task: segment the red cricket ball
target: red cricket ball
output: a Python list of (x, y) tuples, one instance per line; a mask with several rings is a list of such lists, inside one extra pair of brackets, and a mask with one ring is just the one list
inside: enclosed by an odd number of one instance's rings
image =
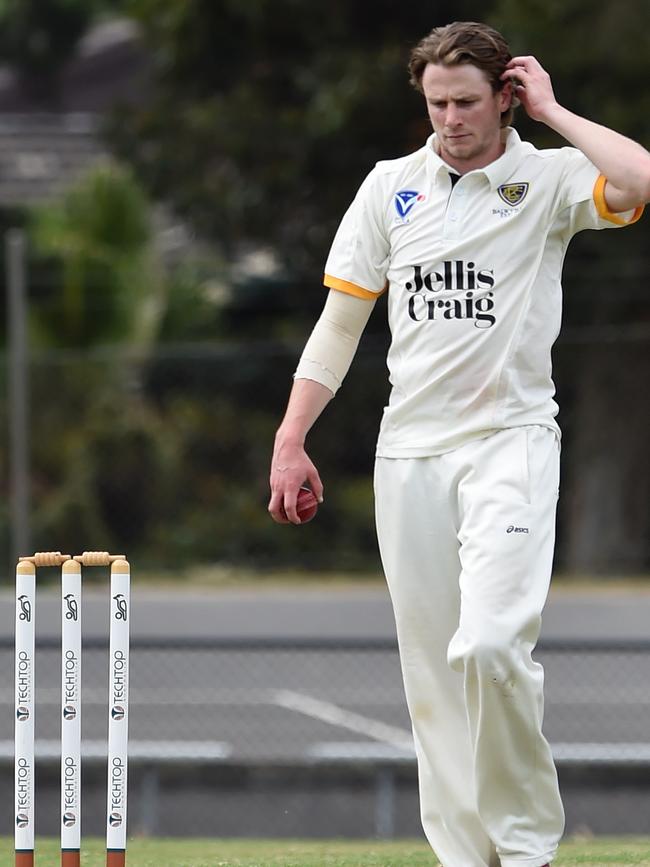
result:
[(305, 486), (301, 486), (298, 491), (296, 509), (298, 516), (303, 524), (313, 519), (317, 512), (318, 506), (318, 501), (311, 489)]

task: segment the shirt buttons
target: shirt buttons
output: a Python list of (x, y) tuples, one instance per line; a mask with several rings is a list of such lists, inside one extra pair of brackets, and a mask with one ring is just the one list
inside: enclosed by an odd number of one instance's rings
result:
[(450, 220), (453, 222), (457, 221), (457, 215), (455, 214), (451, 214), (450, 216)]

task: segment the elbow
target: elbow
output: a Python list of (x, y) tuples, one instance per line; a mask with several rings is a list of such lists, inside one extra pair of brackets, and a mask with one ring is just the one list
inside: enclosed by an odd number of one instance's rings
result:
[(643, 198), (640, 204), (646, 204), (650, 202), (650, 167), (649, 167), (645, 180), (643, 191)]
[(643, 155), (639, 155), (634, 161), (629, 164), (626, 174), (625, 179), (621, 178), (618, 187), (618, 200), (619, 210), (621, 204), (627, 209), (644, 205), (650, 202), (650, 153), (644, 151)]
[(645, 205), (650, 202), (650, 158), (647, 164), (638, 165), (629, 171), (624, 184), (615, 185), (608, 181), (605, 196), (607, 207), (612, 211), (618, 213), (631, 210)]
[(637, 203), (638, 205), (650, 203), (650, 153), (639, 168), (639, 173), (638, 180), (635, 191), (639, 199)]

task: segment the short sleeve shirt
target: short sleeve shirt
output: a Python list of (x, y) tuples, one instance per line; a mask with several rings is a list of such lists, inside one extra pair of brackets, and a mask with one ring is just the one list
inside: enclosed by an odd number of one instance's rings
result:
[(498, 160), (452, 181), (450, 168), (437, 154), (433, 135), (419, 151), (402, 158), (378, 163), (363, 183), (339, 227), (326, 263), (325, 286), (369, 299), (387, 290), (391, 344), (387, 360), (392, 390), (382, 421), (376, 454), (386, 457), (418, 457), (442, 453), (500, 429), (530, 424), (545, 425), (559, 432), (551, 371), (551, 348), (559, 332), (561, 316), (561, 269), (568, 242), (578, 231), (625, 225), (639, 219), (642, 209), (622, 215), (609, 212), (604, 195), (605, 179), (581, 151), (570, 147), (538, 150), (511, 129), (504, 130), (505, 151)]

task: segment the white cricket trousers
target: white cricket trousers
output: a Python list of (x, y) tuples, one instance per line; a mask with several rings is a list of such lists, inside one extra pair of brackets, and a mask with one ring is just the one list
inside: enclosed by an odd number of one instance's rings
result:
[(538, 638), (552, 568), (559, 473), (559, 442), (552, 429), (531, 426), (503, 430), (436, 457), (399, 459), (377, 458), (375, 470), (376, 517), (380, 550), (395, 614), (404, 685), (413, 729), (418, 764), (421, 814), (425, 833), (443, 867), (540, 867), (553, 859), (564, 827), (564, 815), (551, 750), (541, 731), (543, 711), (543, 669), (530, 656)]

